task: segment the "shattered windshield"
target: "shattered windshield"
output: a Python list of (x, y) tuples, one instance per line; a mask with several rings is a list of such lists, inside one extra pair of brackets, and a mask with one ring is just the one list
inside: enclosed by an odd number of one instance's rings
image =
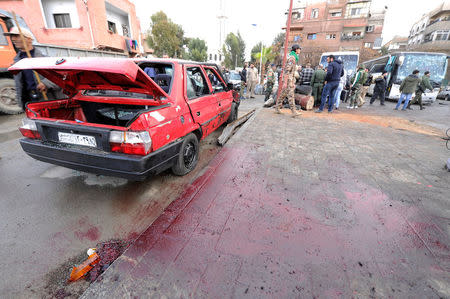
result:
[(431, 75), (430, 80), (435, 85), (440, 84), (444, 78), (446, 72), (447, 64), (447, 59), (446, 55), (437, 54), (421, 53), (405, 54), (404, 55), (405, 58), (403, 63), (398, 70), (397, 79), (402, 80), (409, 75), (416, 69), (420, 70), (419, 78), (423, 75), (425, 71), (429, 71)]
[[(346, 71), (348, 75), (350, 75), (356, 70), (358, 63), (358, 55), (335, 55), (336, 60), (341, 59), (343, 63), (345, 71)], [(326, 60), (328, 56), (322, 56), (321, 58), (320, 65), (321, 63), (324, 67), (324, 68), (328, 66), (327, 60)]]

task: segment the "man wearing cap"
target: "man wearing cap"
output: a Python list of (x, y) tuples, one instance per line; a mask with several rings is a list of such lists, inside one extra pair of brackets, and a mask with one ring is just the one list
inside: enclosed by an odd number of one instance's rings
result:
[(274, 84), (275, 84), (275, 72), (276, 66), (275, 64), (271, 64), (271, 67), (268, 69), (267, 74), (267, 79), (265, 97), (265, 101), (267, 101), (272, 93)]
[[(46, 79), (41, 77), (41, 81), (38, 85), (35, 75), (32, 70), (24, 70), (14, 75), (14, 77), (16, 88), (16, 99), (22, 109), (24, 109), (27, 102), (42, 100), (42, 92), (46, 91), (50, 91), (49, 96), (53, 91), (52, 98), (63, 98), (64, 96), (60, 91), (62, 90), (55, 84)], [(16, 27), (12, 27), (8, 33), (4, 33), (5, 36), (10, 36), (12, 42), (17, 52), (17, 54), (14, 59), (14, 63), (22, 59), (28, 57), (25, 49), (28, 49), (32, 57), (42, 57), (44, 56), (39, 50), (35, 49), (32, 43), (33, 41), (33, 36), (31, 32), (25, 28), (21, 28), (22, 36), (26, 43), (25, 45), (20, 35), (19, 29)]]
[(289, 104), (294, 117), (302, 114), (296, 110), (295, 101), (295, 94), (294, 96), (296, 78), (295, 77), (295, 73), (297, 69), (298, 56), (300, 53), (301, 49), (298, 44), (294, 44), (289, 55), (287, 60), (283, 78), (283, 88), (280, 95), (277, 99), (275, 107), (277, 113), (281, 113), (280, 108), (283, 102), (283, 101), (287, 96)]

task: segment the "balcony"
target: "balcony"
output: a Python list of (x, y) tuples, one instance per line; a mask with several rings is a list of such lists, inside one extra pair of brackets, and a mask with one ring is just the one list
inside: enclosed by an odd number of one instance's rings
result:
[(448, 30), (450, 27), (450, 17), (447, 17), (447, 18), (440, 20), (431, 22), (425, 29), (423, 33), (424, 33), (424, 35), (428, 34), (437, 30)]
[(341, 37), (341, 41), (347, 41), (360, 40), (364, 38), (364, 36), (362, 35), (350, 35), (342, 34)]
[(450, 16), (447, 16), (441, 19), (440, 18), (430, 21), (431, 22), (427, 25), (430, 26), (435, 23), (443, 21), (450, 21)]

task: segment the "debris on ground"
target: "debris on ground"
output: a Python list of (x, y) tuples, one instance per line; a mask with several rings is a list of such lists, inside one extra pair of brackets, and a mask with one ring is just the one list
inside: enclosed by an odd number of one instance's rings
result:
[(128, 246), (128, 243), (123, 241), (118, 240), (109, 241), (97, 244), (97, 248), (90, 248), (87, 252), (89, 258), (79, 265), (73, 268), (69, 278), (68, 282), (73, 282), (78, 280), (82, 278), (86, 278), (90, 282), (95, 281), (123, 252)]
[(78, 280), (82, 278), (99, 262), (99, 256), (95, 251), (94, 249), (90, 248), (88, 251), (88, 259), (79, 265), (73, 268), (68, 281), (73, 282)]
[(254, 109), (249, 112), (241, 117), (237, 119), (233, 122), (227, 125), (220, 136), (218, 137), (218, 141), (219, 145), (223, 145), (234, 135), (237, 130), (238, 126), (239, 127), (251, 118), (255, 113), (256, 109)]
[(97, 244), (97, 251), (96, 251), (99, 256), (99, 263), (95, 264), (93, 268), (89, 273), (88, 281), (93, 282), (119, 257), (129, 245), (130, 243), (119, 240), (113, 240), (106, 242)]
[(275, 101), (273, 97), (271, 97), (264, 103), (264, 107), (270, 107), (274, 105), (275, 105)]

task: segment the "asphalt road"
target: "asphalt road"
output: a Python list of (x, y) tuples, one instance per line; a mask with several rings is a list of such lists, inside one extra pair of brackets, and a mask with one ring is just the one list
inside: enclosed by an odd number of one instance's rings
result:
[[(220, 150), (216, 145), (216, 139), (221, 132), (216, 132), (201, 143), (200, 163), (194, 172), (184, 177), (176, 177), (169, 172), (150, 178), (143, 182), (128, 182), (127, 180), (83, 173), (33, 160), (22, 151), (18, 142), (20, 135), (17, 129), (24, 115), (12, 116), (0, 115), (0, 225), (0, 268), (3, 275), (0, 285), (0, 295), (7, 297), (47, 297), (54, 292), (52, 284), (56, 278), (60, 280), (69, 275), (74, 260), (82, 258), (89, 247), (94, 247), (97, 243), (114, 239), (133, 240), (151, 224), (173, 200), (181, 194), (183, 190), (207, 169), (209, 163)], [(383, 107), (366, 105), (352, 114), (378, 114), (383, 109), (383, 115), (400, 114), (410, 122), (419, 122), (431, 125), (441, 132), (448, 126), (449, 106), (443, 106), (436, 103), (423, 111), (410, 111), (406, 112), (392, 111), (393, 104)], [(261, 107), (263, 101), (261, 96), (254, 100), (246, 100), (240, 105), (242, 113), (256, 107)], [(81, 283), (77, 286), (82, 289), (88, 286)], [(381, 121), (372, 117), (372, 121)]]
[[(23, 152), (18, 141), (21, 135), (17, 129), (21, 123), (24, 114), (14, 116), (0, 115), (0, 219), (0, 269), (3, 277), (0, 281), (0, 295), (8, 297), (51, 296), (54, 292), (53, 280), (68, 278), (73, 261), (82, 259), (87, 249), (100, 242), (116, 239), (130, 241), (134, 239), (153, 222), (170, 203), (197, 177), (202, 174), (211, 159), (221, 150), (216, 144), (221, 128), (200, 143), (201, 152), (199, 164), (193, 172), (183, 177), (174, 176), (168, 171), (142, 182), (130, 182), (124, 179), (88, 174), (34, 160)], [(252, 105), (261, 106), (262, 101), (242, 105), (241, 113), (249, 110)], [(82, 289), (87, 286), (82, 283), (77, 286)]]

